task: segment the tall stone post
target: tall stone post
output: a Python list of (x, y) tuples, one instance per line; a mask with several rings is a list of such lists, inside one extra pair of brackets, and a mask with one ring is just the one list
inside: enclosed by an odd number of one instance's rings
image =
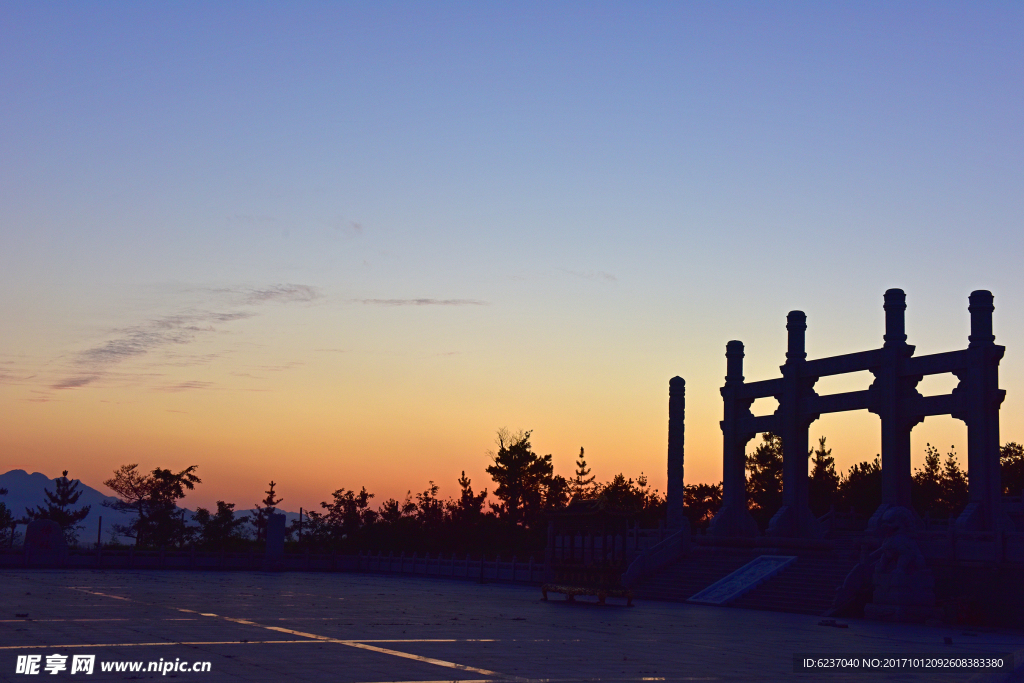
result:
[(768, 529), (768, 535), (791, 537), (816, 537), (821, 535), (820, 525), (809, 509), (808, 455), (808, 426), (817, 416), (804, 415), (802, 411), (804, 400), (813, 394), (812, 388), (816, 378), (804, 377), (803, 370), (806, 359), (805, 341), (806, 315), (801, 311), (791, 311), (787, 317), (788, 345), (785, 364), (780, 368), (783, 375), (783, 388), (779, 408), (783, 449), (783, 505), (771, 519)]
[(685, 516), (684, 505), (685, 490), (684, 479), (684, 431), (685, 409), (685, 380), (678, 376), (672, 378), (669, 383), (669, 418), (667, 472), (668, 476), (666, 493), (667, 501), (667, 526), (671, 529), (689, 528), (689, 523)]
[(727, 345), (727, 372), (725, 385), (720, 389), (724, 402), (724, 416), (720, 424), (723, 432), (723, 483), (722, 506), (709, 525), (708, 534), (716, 536), (756, 536), (758, 532), (756, 523), (750, 513), (746, 502), (745, 453), (746, 444), (754, 435), (739, 432), (739, 420), (750, 416), (749, 409), (754, 400), (738, 398), (738, 390), (743, 386), (743, 344), (739, 341), (730, 341)]
[(962, 397), (963, 412), (955, 415), (966, 422), (968, 429), (968, 457), (969, 503), (956, 522), (956, 528), (961, 531), (981, 531), (1012, 530), (1014, 525), (1003, 509), (999, 448), (999, 410), (1006, 393), (998, 388), (998, 366), (1006, 348), (994, 344), (992, 318), (994, 309), (993, 296), (989, 291), (980, 290), (970, 293), (969, 310), (971, 317), (971, 331), (968, 348), (969, 368), (958, 373), (961, 381), (957, 391)]
[(870, 388), (875, 394), (876, 413), (881, 419), (881, 504), (869, 521), (869, 529), (877, 528), (885, 511), (892, 506), (906, 507), (916, 517), (911, 502), (911, 429), (923, 419), (910, 413), (910, 403), (918, 394), (915, 387), (922, 377), (901, 377), (900, 371), (903, 364), (913, 353), (915, 347), (906, 343), (905, 324), (906, 296), (902, 289), (888, 289), (884, 295), (884, 307), (886, 323), (881, 363)]

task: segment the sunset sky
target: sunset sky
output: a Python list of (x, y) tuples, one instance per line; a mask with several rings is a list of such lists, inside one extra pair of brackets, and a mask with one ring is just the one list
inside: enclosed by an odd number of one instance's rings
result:
[[(977, 288), (994, 292), (996, 342), (1004, 345), (1002, 441), (1024, 441), (1024, 14), (1023, 3), (374, 2), (350, 3), (42, 3), (0, 1), (0, 471), (19, 468), (57, 476), (63, 468), (95, 487), (121, 464), (198, 469), (204, 482), (185, 504), (210, 506), (220, 498), (249, 508), (273, 478), (288, 510), (316, 505), (335, 489), (367, 487), (380, 501), (437, 484), (450, 497), (462, 469), (482, 488), (497, 428), (531, 429), (536, 452), (553, 454), (556, 472), (570, 477), (581, 445), (598, 478), (645, 473), (664, 491), (668, 379), (676, 374), (687, 380), (686, 475), (688, 483), (721, 479), (721, 396), (727, 340), (745, 342), (747, 380), (775, 378), (784, 359), (786, 312), (805, 310), (810, 358), (877, 348), (883, 335), (882, 295), (891, 286), (907, 291), (907, 332), (919, 355), (965, 347), (969, 326), (966, 297)], [(825, 433), (841, 470), (878, 453), (879, 418), (861, 412), (825, 417), (811, 426), (812, 440)], [(966, 466), (966, 427), (948, 417), (933, 417), (912, 432), (915, 465), (923, 460), (925, 443), (955, 447)], [(819, 381), (819, 394), (868, 386), (870, 375)], [(956, 381), (947, 375), (922, 382), (922, 393), (945, 393)]]

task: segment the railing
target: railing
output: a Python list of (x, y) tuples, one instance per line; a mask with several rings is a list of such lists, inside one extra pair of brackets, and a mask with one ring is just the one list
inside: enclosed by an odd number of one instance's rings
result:
[(404, 553), (396, 556), (392, 553), (385, 555), (381, 553), (373, 554), (359, 554), (357, 558), (357, 570), (362, 572), (418, 575), (482, 581), (500, 581), (539, 584), (543, 582), (545, 577), (545, 568), (543, 563), (537, 562), (531, 557), (526, 563), (514, 557), (504, 562), (499, 557), (493, 560), (479, 559), (474, 560), (467, 556), (459, 558), (452, 554), (445, 558), (439, 553), (435, 558), (427, 554), (421, 557), (415, 554), (408, 558)]
[(509, 560), (443, 556), (371, 553), (349, 554), (303, 552), (269, 556), (255, 549), (244, 552), (219, 552), (186, 550), (140, 550), (131, 547), (88, 551), (73, 548), (63, 555), (33, 556), (18, 549), (0, 550), (0, 568), (11, 568), (45, 566), (72, 569), (143, 569), (221, 571), (267, 571), (362, 572), (434, 576), (483, 581), (501, 581), (538, 584), (544, 581), (544, 564), (531, 558), (524, 562), (514, 557)]
[(356, 571), (355, 556), (332, 553), (290, 553), (269, 557), (264, 552), (255, 550), (238, 552), (197, 551), (193, 549), (140, 550), (133, 547), (115, 549), (105, 548), (90, 551), (72, 548), (67, 553), (46, 555), (26, 553), (19, 549), (0, 551), (0, 567), (22, 567), (45, 566), (73, 569), (77, 568), (106, 569), (242, 570), (253, 571), (267, 570), (310, 571)]

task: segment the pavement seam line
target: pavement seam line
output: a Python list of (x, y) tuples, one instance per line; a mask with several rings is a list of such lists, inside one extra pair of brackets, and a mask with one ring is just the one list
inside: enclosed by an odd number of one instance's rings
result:
[[(496, 676), (507, 679), (516, 679), (516, 677), (507, 677), (497, 672), (432, 658), (366, 644), (359, 641), (337, 639), (275, 626), (268, 626), (244, 619), (228, 617), (211, 613), (204, 613), (184, 608), (170, 607), (177, 611), (225, 620), (231, 622), (304, 637), (317, 641), (341, 644), (346, 646), (431, 664), (447, 668), (476, 673), (489, 676)], [(111, 595), (90, 590), (80, 587), (69, 587), (74, 590), (78, 590), (89, 594), (149, 605), (162, 606), (154, 603), (147, 603), (120, 596)]]

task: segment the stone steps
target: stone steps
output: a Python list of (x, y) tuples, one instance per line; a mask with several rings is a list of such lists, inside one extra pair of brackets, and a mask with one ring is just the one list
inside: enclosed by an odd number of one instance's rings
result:
[(634, 592), (637, 598), (672, 601), (683, 601), (731, 573), (753, 559), (756, 555), (749, 552), (700, 552), (705, 549), (697, 548), (691, 556), (681, 558), (641, 585)]
[(777, 575), (731, 603), (733, 607), (812, 614), (822, 614), (831, 608), (837, 589), (856, 563), (855, 559), (830, 556), (818, 557), (800, 557)]
[[(728, 605), (739, 608), (812, 614), (823, 614), (832, 606), (836, 591), (859, 558), (860, 534), (836, 538), (833, 552), (796, 552), (797, 560), (773, 577)], [(715, 548), (693, 546), (692, 554), (677, 561), (633, 591), (637, 598), (670, 601), (684, 601), (742, 566), (759, 555), (777, 553), (763, 549)], [(780, 554), (791, 554), (780, 550)]]

